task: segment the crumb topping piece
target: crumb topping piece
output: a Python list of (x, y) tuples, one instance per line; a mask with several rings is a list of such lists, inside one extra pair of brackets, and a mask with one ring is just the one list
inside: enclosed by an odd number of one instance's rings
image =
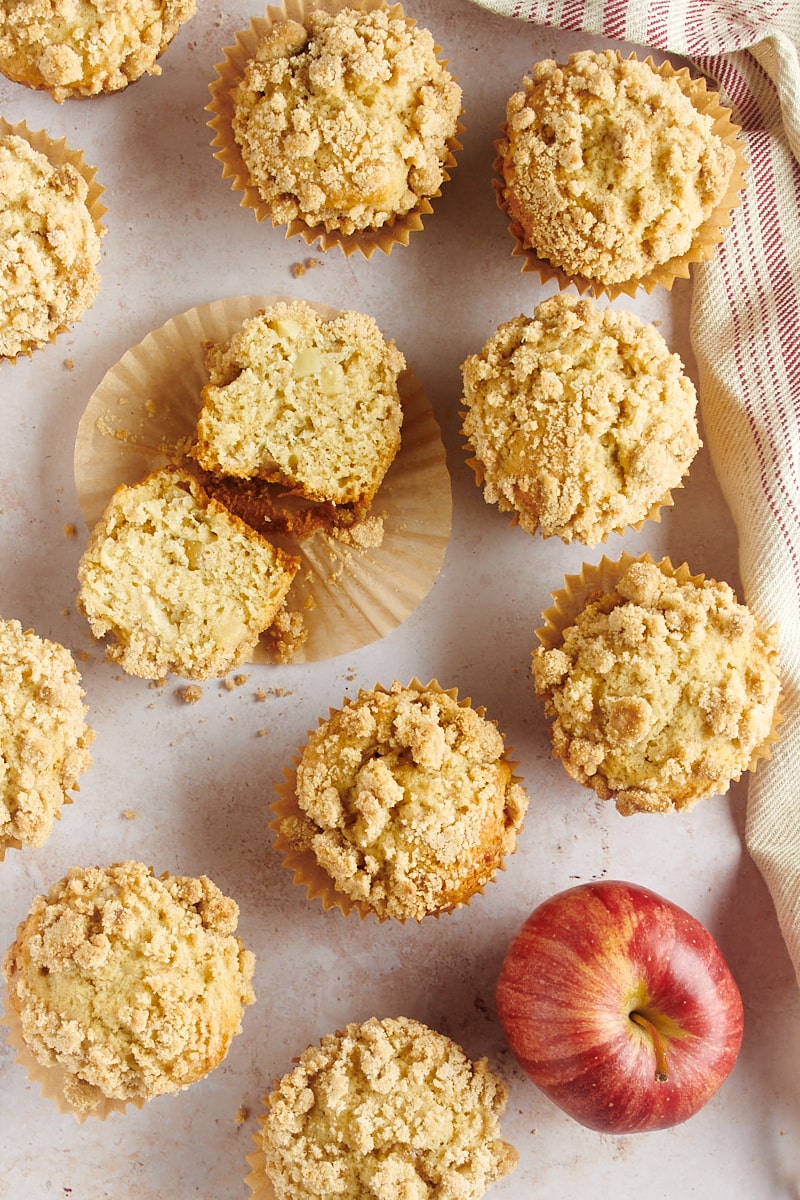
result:
[(486, 1060), (470, 1061), (456, 1043), (416, 1021), (403, 1017), (352, 1024), (302, 1053), (296, 1068), (279, 1081), (269, 1098), (258, 1139), (266, 1158), (266, 1174), (279, 1200), (327, 1200), (332, 1196), (355, 1200), (368, 1196), (383, 1200), (479, 1200), (491, 1183), (515, 1168), (518, 1154), (500, 1135), (499, 1118), (508, 1097), (504, 1084), (488, 1068)]
[(397, 383), (406, 361), (393, 342), (385, 340), (373, 318), (357, 312), (343, 312), (327, 318), (303, 300), (280, 302), (247, 320), (228, 342), (210, 346), (206, 355), (209, 382), (203, 389), (194, 455), (204, 469), (241, 479), (262, 478), (313, 501), (367, 505), (375, 494), (399, 448), (403, 413)]
[(0, 620), (0, 848), (21, 844), (39, 848), (46, 840), (70, 790), (78, 788), (78, 777), (91, 766), (89, 749), (95, 734), (87, 725), (81, 680), (71, 653), (65, 647), (24, 630), (18, 620)]
[(698, 110), (675, 78), (664, 78), (646, 62), (622, 59), (616, 51), (584, 51), (571, 55), (565, 66), (548, 59), (538, 63), (506, 107), (506, 136), (500, 143), (509, 212), (521, 225), (528, 244), (538, 256), (569, 273), (609, 284), (627, 282), (690, 250), (696, 232), (726, 195), (736, 154), (713, 130), (713, 117)]
[(65, 1098), (78, 1112), (91, 1113), (106, 1099), (145, 1100), (164, 1093), (176, 1093), (215, 1068), (225, 1056), (234, 1035), (240, 1031), (243, 1008), (253, 1002), (254, 957), (235, 935), (239, 907), (206, 877), (154, 876), (151, 869), (138, 862), (121, 862), (108, 867), (74, 868), (45, 895), (37, 897), (2, 963), (11, 1007), (19, 1018), (25, 1043), (41, 1064), (62, 1069)]
[(284, 818), (282, 833), (294, 847), (312, 850), (320, 866), (331, 876), (337, 889), (381, 917), (422, 919), (427, 913), (447, 911), (464, 902), (493, 878), (507, 854), (513, 854), (528, 802), (505, 757), (504, 741), (496, 725), (444, 692), (395, 684), (388, 690), (363, 691), (312, 732), (298, 764), (296, 790), (301, 816)]
[(635, 562), (625, 572), (614, 590), (590, 599), (554, 649), (537, 648), (532, 657), (536, 689), (553, 721), (551, 732), (554, 752), (575, 779), (596, 791), (602, 800), (613, 799), (621, 813), (686, 809), (700, 799), (721, 793), (749, 767), (772, 733), (780, 688), (777, 626), (764, 629), (747, 607), (739, 603), (728, 584), (711, 580), (680, 582), (651, 563)]
[(156, 61), (182, 25), (195, 14), (196, 0), (21, 0), (0, 0), (0, 71), (16, 82), (48, 92), (58, 103), (72, 97), (89, 97), (102, 92), (116, 92), (145, 74), (158, 75), (161, 69)]
[(345, 8), (335, 15), (319, 10), (309, 11), (303, 24), (290, 20), (277, 22), (263, 37), (234, 92), (233, 132), (252, 182), (271, 209), (275, 223), (287, 223), (296, 218), (346, 234), (377, 227), (416, 208), (420, 200), (437, 194), (443, 181), (449, 141), (455, 137), (461, 105), (461, 90), (438, 59), (431, 33), (383, 10), (367, 13)]
[(99, 291), (100, 236), (87, 206), (88, 184), (75, 166), (67, 162), (54, 166), (44, 153), (34, 149), (23, 136), (0, 134), (0, 357), (12, 358), (46, 344), (55, 334), (77, 320), (93, 302)]
[(468, 358), (462, 367), (467, 410), (462, 428), (473, 450), (486, 501), (514, 513), (523, 529), (590, 545), (643, 519), (679, 485), (700, 445), (695, 418), (696, 392), (677, 354), (672, 354), (658, 331), (631, 313), (596, 307), (591, 301), (560, 292), (537, 306), (532, 317), (520, 316), (500, 326), (479, 353)]
[(243, 662), (280, 611), (299, 564), (205, 494), (189, 473), (173, 467), (155, 471), (139, 484), (118, 488), (90, 537), (78, 568), (78, 604), (98, 639), (110, 633), (115, 640), (106, 648), (107, 657), (133, 675), (159, 680), (171, 672), (196, 680), (219, 676)]

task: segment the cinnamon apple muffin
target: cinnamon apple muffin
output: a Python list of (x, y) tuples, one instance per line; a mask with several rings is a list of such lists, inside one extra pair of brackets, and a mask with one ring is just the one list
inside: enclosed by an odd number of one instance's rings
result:
[(48, 838), (70, 791), (78, 787), (78, 777), (91, 766), (90, 746), (95, 734), (85, 721), (88, 709), (84, 703), (81, 679), (71, 652), (63, 646), (23, 628), (18, 620), (0, 620), (0, 860), (8, 847), (40, 847)]
[[(42, 347), (80, 318), (96, 299), (100, 288), (101, 228), (89, 205), (89, 184), (83, 174), (69, 161), (54, 162), (24, 136), (4, 131), (0, 122), (0, 357), (11, 360)], [(0, 26), (0, 42), (4, 35)]]
[(157, 876), (139, 862), (120, 862), (107, 867), (74, 868), (33, 903), (2, 963), (10, 1013), (26, 1048), (38, 1066), (37, 1079), (57, 1075), (65, 1106), (80, 1117), (106, 1114), (109, 1101), (139, 1103), (164, 1093), (178, 1093), (213, 1070), (225, 1057), (233, 1036), (240, 1032), (244, 1008), (255, 1000), (251, 984), (255, 959), (236, 935), (239, 907), (207, 877)]
[(0, 0), (0, 71), (11, 80), (47, 92), (57, 101), (119, 91), (144, 74), (157, 75), (162, 71), (157, 61), (182, 25), (195, 14), (196, 0), (72, 0), (68, 5), (61, 0)]
[(113, 636), (105, 655), (132, 675), (158, 680), (171, 672), (196, 680), (219, 676), (247, 659), (281, 610), (300, 561), (283, 552), (207, 495), (187, 471), (173, 466), (154, 471), (138, 484), (119, 486), (91, 534), (78, 567), (79, 590), (77, 603), (96, 637)]
[(293, 806), (278, 812), (279, 848), (306, 854), (339, 896), (364, 915), (370, 911), (379, 918), (417, 919), (451, 910), (466, 902), (489, 882), (514, 850), (529, 801), (509, 763), (503, 738), (493, 721), (433, 682), (425, 687), (415, 680), (410, 684), (364, 690), (329, 715), (309, 737), (297, 763)]
[(306, 225), (349, 234), (380, 227), (417, 209), (422, 202), (439, 194), (461, 109), (461, 89), (440, 61), (430, 32), (386, 9), (364, 12), (345, 7), (335, 14), (311, 7), (302, 20), (280, 20), (265, 31), (232, 94), (232, 132), (251, 182), (271, 212), (274, 225), (299, 219)]
[(255, 1193), (269, 1186), (276, 1200), (327, 1200), (332, 1196), (394, 1200), (401, 1196), (424, 1200), (479, 1200), (494, 1181), (508, 1174), (517, 1164), (518, 1154), (501, 1136), (499, 1118), (507, 1103), (507, 1088), (489, 1069), (486, 1059), (471, 1061), (454, 1041), (413, 1019), (399, 1017), (350, 1024), (305, 1050), (292, 1070), (279, 1081), (265, 1102), (267, 1110), (255, 1139), (259, 1152), (250, 1159), (254, 1169), (247, 1182)]
[(570, 775), (605, 800), (613, 800), (621, 814), (686, 810), (700, 799), (722, 793), (763, 755), (773, 735), (780, 689), (778, 634), (776, 626), (766, 628), (746, 605), (739, 603), (729, 584), (673, 572), (668, 560), (658, 564), (643, 559), (624, 563), (616, 583), (592, 587), (559, 634), (534, 651), (532, 665), (536, 690), (550, 719), (553, 750)]
[(504, 204), (522, 231), (524, 246), (569, 276), (581, 276), (607, 286), (644, 278), (656, 267), (687, 254), (704, 223), (726, 196), (737, 159), (736, 150), (716, 132), (708, 101), (688, 77), (611, 50), (572, 53), (565, 65), (548, 59), (537, 63), (507, 104), (505, 128), (498, 149)]
[(671, 499), (671, 489), (679, 485), (700, 445), (695, 415), (696, 392), (677, 354), (672, 354), (658, 331), (632, 313), (598, 307), (589, 300), (559, 292), (537, 306), (531, 318), (523, 315), (501, 325), (478, 354), (471, 355), (462, 366), (466, 410), (462, 429), (474, 456), (472, 463), (486, 501), (511, 514), (525, 530), (592, 545), (645, 520)]

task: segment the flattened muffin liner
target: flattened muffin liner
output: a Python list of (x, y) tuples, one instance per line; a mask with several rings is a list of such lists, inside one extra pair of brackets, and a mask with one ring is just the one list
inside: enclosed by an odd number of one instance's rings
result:
[[(355, 912), (362, 920), (372, 915), (380, 924), (389, 921), (415, 921), (413, 917), (400, 918), (377, 913), (367, 902), (355, 900), (337, 889), (331, 877), (319, 864), (312, 850), (296, 850), (283, 835), (281, 824), (285, 818), (303, 816), (296, 794), (297, 767), (301, 759), (305, 744), (295, 752), (292, 768), (283, 768), (283, 782), (274, 785), (278, 797), (271, 806), (275, 815), (269, 826), (275, 836), (275, 848), (281, 856), (284, 866), (293, 872), (293, 883), (305, 888), (308, 900), (320, 900), (324, 910), (337, 909), (346, 917)], [(458, 688), (444, 689), (435, 678), (425, 685), (415, 676), (406, 686), (411, 690), (439, 692), (448, 696), (463, 708), (474, 707), (480, 718), (485, 716), (484, 706), (473, 706), (470, 698), (458, 699)], [(450, 907), (426, 913), (425, 917), (439, 918), (469, 904), (475, 895), (482, 894), (486, 886), (495, 880), (489, 879), (458, 903)], [(506, 745), (502, 760), (510, 769), (509, 787), (523, 782), (517, 771), (519, 764), (511, 756), (514, 752)], [(388, 694), (389, 689), (377, 683), (372, 689), (360, 689), (356, 699), (345, 697), (340, 707), (352, 707), (360, 697), (373, 691)], [(318, 726), (325, 724), (339, 709), (329, 708), (328, 717), (319, 717)], [(501, 860), (496, 870), (505, 870), (505, 862)]]
[[(0, 136), (18, 136), (25, 139), (35, 151), (42, 153), (55, 168), (67, 162), (74, 167), (86, 182), (88, 189), (85, 203), (99, 238), (103, 238), (106, 230), (101, 220), (107, 210), (100, 200), (105, 190), (96, 180), (96, 169), (86, 163), (82, 151), (69, 149), (66, 138), (54, 139), (45, 130), (31, 131), (24, 120), (12, 125), (0, 116)], [(13, 358), (0, 355), (0, 363), (5, 362), (13, 364), (21, 357), (31, 357), (35, 350), (45, 348), (35, 344), (22, 349)], [(72, 329), (74, 325), (60, 325), (54, 330), (46, 344), (52, 344), (59, 335)]]
[[(440, 429), (430, 405), (412, 371), (404, 371), (398, 382), (403, 411), (400, 449), (372, 503), (369, 514), (383, 520), (381, 545), (361, 548), (319, 530), (303, 541), (266, 536), (302, 561), (288, 596), (285, 611), (301, 622), (307, 639), (288, 657), (291, 662), (313, 662), (351, 652), (387, 635), (411, 614), (429, 592), (439, 574), (450, 536), (453, 500)], [(152, 470), (174, 463), (197, 475), (200, 468), (187, 452), (195, 436), (202, 389), (207, 382), (205, 345), (227, 340), (250, 316), (288, 297), (248, 296), (215, 301), (181, 314), (148, 335), (109, 370), (93, 394), (79, 422), (74, 452), (75, 482), (86, 526), (93, 529), (117, 486), (139, 482)], [(266, 632), (250, 662), (273, 663), (287, 660)], [(335, 315), (336, 309), (308, 302), (326, 317)]]
[[(510, 221), (508, 230), (514, 242), (512, 256), (522, 258), (521, 271), (536, 273), (541, 281), (555, 280), (561, 290), (573, 285), (581, 295), (588, 293), (596, 297), (606, 296), (613, 301), (623, 294), (633, 297), (641, 287), (648, 295), (660, 285), (670, 291), (676, 279), (690, 278), (690, 265), (712, 259), (732, 220), (734, 211), (741, 203), (743, 191), (746, 185), (745, 173), (750, 167), (744, 154), (741, 128), (731, 120), (731, 110), (722, 105), (717, 93), (708, 91), (705, 78), (692, 76), (687, 66), (677, 69), (666, 61), (657, 65), (649, 54), (643, 61), (664, 79), (674, 78), (697, 111), (712, 117), (714, 131), (736, 154), (726, 194), (695, 232), (692, 244), (687, 252), (654, 267), (649, 273), (618, 283), (604, 284), (594, 278), (568, 274), (562, 269), (539, 257), (526, 243), (522, 227), (509, 213), (504, 171), (508, 145), (506, 123), (500, 125), (500, 136), (495, 143), (496, 156), (493, 167), (497, 177), (493, 181), (497, 204)], [(636, 60), (637, 56), (631, 53), (627, 60)]]
[(25, 1070), (30, 1082), (39, 1087), (44, 1098), (54, 1103), (59, 1112), (70, 1115), (81, 1125), (91, 1117), (103, 1121), (112, 1113), (123, 1113), (129, 1105), (140, 1110), (147, 1101), (139, 1098), (126, 1101), (105, 1097), (96, 1108), (86, 1112), (75, 1109), (66, 1099), (64, 1092), (64, 1084), (67, 1074), (59, 1064), (48, 1065), (41, 1063), (25, 1042), (19, 1016), (6, 1000), (0, 1022), (7, 1029), (6, 1042), (13, 1050), (17, 1063)]
[[(225, 60), (215, 66), (217, 77), (210, 86), (211, 100), (205, 109), (213, 115), (208, 124), (215, 134), (212, 144), (214, 155), (223, 165), (223, 179), (231, 179), (231, 189), (242, 194), (240, 205), (253, 211), (259, 223), (269, 218), (275, 228), (286, 224), (286, 239), (298, 235), (310, 246), (316, 244), (323, 252), (337, 247), (348, 257), (360, 251), (368, 260), (377, 249), (388, 255), (395, 245), (408, 245), (411, 233), (423, 229), (423, 218), (433, 212), (432, 201), (441, 196), (441, 188), (429, 197), (422, 197), (416, 206), (406, 214), (392, 217), (381, 227), (357, 231), (349, 236), (337, 230), (328, 231), (323, 224), (312, 226), (298, 217), (286, 223), (273, 216), (271, 207), (251, 183), (249, 173), (232, 130), (233, 106), (231, 91), (240, 81), (260, 39), (278, 22), (289, 19), (302, 24), (307, 12), (318, 8), (335, 15), (345, 8), (367, 13), (384, 9), (393, 18), (402, 18), (410, 28), (418, 24), (414, 19), (405, 15), (401, 4), (388, 4), (382, 0), (282, 0), (279, 6), (268, 6), (263, 17), (252, 18), (249, 30), (237, 32), (235, 44), (224, 49)], [(446, 157), (443, 162), (443, 183), (450, 180), (450, 171), (456, 167), (456, 155), (463, 147), (457, 136), (448, 140)], [(441, 65), (446, 66), (448, 61), (440, 58), (441, 47), (434, 47)], [(463, 134), (463, 125), (459, 121), (456, 133)]]
[[(605, 556), (596, 564), (583, 564), (579, 574), (564, 576), (564, 586), (552, 593), (553, 605), (542, 613), (545, 624), (536, 630), (536, 636), (546, 651), (562, 645), (564, 631), (573, 624), (581, 611), (589, 604), (615, 589), (619, 580), (633, 563), (642, 562), (656, 565), (665, 576), (675, 578), (680, 585), (690, 583), (700, 587), (706, 578), (705, 573), (693, 574), (686, 563), (674, 566), (668, 556), (656, 562), (648, 552), (634, 557), (626, 552), (616, 561)], [(759, 761), (769, 758), (778, 736), (778, 728), (784, 719), (780, 709), (779, 694), (770, 732), (762, 743), (754, 750), (745, 771), (753, 771)]]

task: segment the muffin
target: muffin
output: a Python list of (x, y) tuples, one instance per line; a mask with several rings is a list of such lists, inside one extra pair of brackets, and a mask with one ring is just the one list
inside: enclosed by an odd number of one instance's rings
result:
[(67, 152), (64, 142), (54, 143), (43, 133), (31, 134), (24, 125), (10, 126), (0, 120), (0, 359), (14, 360), (46, 345), (80, 318), (93, 303), (100, 289), (99, 264), (103, 232), (100, 217), (104, 210), (96, 203), (100, 190), (94, 184), (94, 172), (84, 166), (81, 154)]
[(220, 676), (247, 659), (258, 640), (280, 612), (299, 562), (262, 537), (207, 495), (187, 471), (168, 467), (153, 472), (140, 483), (118, 488), (90, 536), (78, 568), (78, 603), (96, 638), (113, 635), (105, 655), (132, 675), (159, 680), (171, 672), (196, 680)]
[(542, 645), (533, 652), (532, 667), (536, 690), (550, 719), (553, 750), (571, 776), (606, 800), (613, 800), (620, 813), (683, 811), (702, 799), (722, 792), (767, 753), (776, 723), (780, 687), (777, 626), (764, 627), (727, 584), (690, 575), (686, 566), (674, 572), (668, 559), (657, 564), (645, 557), (585, 568), (582, 581), (572, 577), (539, 635)]
[[(279, 493), (327, 507), (329, 523), (336, 524), (336, 512), (367, 509), (399, 449), (403, 414), (397, 382), (406, 362), (394, 343), (385, 341), (372, 317), (357, 312), (343, 312), (327, 317), (301, 299), (290, 303), (280, 302), (255, 314), (227, 342), (210, 346), (205, 354), (209, 380), (202, 391), (194, 458), (212, 475), (275, 484)], [(292, 510), (285, 507), (284, 529), (292, 530)], [(268, 515), (278, 520), (276, 499)], [(302, 520), (309, 510), (299, 509)]]
[(558, 293), (537, 306), (532, 317), (522, 315), (500, 326), (478, 354), (470, 356), (462, 366), (466, 410), (462, 429), (474, 457), (471, 461), (486, 501), (509, 513), (526, 531), (591, 545), (657, 514), (660, 506), (671, 502), (671, 492), (680, 482), (700, 445), (695, 418), (696, 392), (679, 359), (652, 325), (644, 324), (635, 314), (596, 307), (589, 299)]
[(368, 256), (379, 246), (386, 251), (418, 227), (447, 178), (457, 143), (462, 91), (442, 62), (430, 32), (404, 16), (400, 6), (367, 5), (312, 7), (294, 3), (284, 19), (272, 20), (270, 10), (230, 52), (211, 94), (221, 160), (259, 219), (270, 215), (273, 225), (287, 226), (287, 235), (301, 232), (309, 242), (320, 239), (323, 250), (337, 243), (348, 252), (358, 248)]
[(499, 1119), (507, 1100), (506, 1086), (489, 1069), (485, 1059), (472, 1062), (455, 1042), (415, 1020), (399, 1017), (351, 1024), (304, 1051), (293, 1070), (279, 1080), (265, 1103), (267, 1110), (255, 1139), (259, 1151), (248, 1159), (254, 1170), (246, 1179), (256, 1196), (273, 1196), (278, 1200), (326, 1200), (333, 1196), (444, 1200), (479, 1200), (494, 1181), (508, 1174), (517, 1164), (517, 1151), (501, 1138)]
[(239, 909), (208, 877), (157, 876), (139, 862), (120, 862), (107, 867), (74, 868), (46, 894), (36, 897), (1, 965), (7, 983), (9, 1018), (33, 1077), (51, 1088), (63, 1108), (82, 1119), (90, 1115), (101, 1117), (130, 1103), (140, 1106), (157, 1095), (178, 1093), (213, 1070), (225, 1058), (233, 1036), (240, 1032), (244, 1007), (255, 1001), (251, 983), (255, 959), (235, 935)]
[(276, 807), (278, 846), (312, 896), (316, 887), (326, 904), (379, 917), (422, 920), (426, 915), (446, 913), (466, 903), (490, 881), (514, 849), (529, 802), (509, 763), (502, 734), (482, 713), (433, 682), (424, 686), (414, 679), (406, 688), (395, 680), (390, 689), (361, 690), (356, 698), (334, 711), (311, 733)]
[(58, 0), (0, 0), (0, 71), (11, 80), (49, 93), (55, 101), (119, 91), (144, 74), (157, 75), (161, 70), (157, 60), (180, 28), (195, 13), (195, 0), (114, 0), (114, 4), (98, 0), (73, 0), (68, 6)]
[(733, 126), (715, 94), (706, 92), (705, 83), (665, 64), (657, 68), (651, 60), (623, 59), (617, 51), (586, 51), (571, 55), (564, 66), (547, 59), (536, 64), (507, 104), (505, 128), (498, 144), (499, 200), (510, 216), (521, 247), (565, 277), (582, 279), (591, 290), (634, 293), (641, 283), (648, 291), (659, 282), (670, 286), (676, 274), (688, 276), (688, 262), (711, 257), (739, 197), (743, 165)]
[(78, 788), (78, 777), (92, 765), (88, 748), (95, 737), (87, 723), (80, 676), (71, 652), (56, 642), (38, 637), (32, 630), (24, 630), (18, 620), (0, 620), (0, 861), (8, 848), (39, 847), (48, 839), (63, 804), (70, 802), (69, 790)]

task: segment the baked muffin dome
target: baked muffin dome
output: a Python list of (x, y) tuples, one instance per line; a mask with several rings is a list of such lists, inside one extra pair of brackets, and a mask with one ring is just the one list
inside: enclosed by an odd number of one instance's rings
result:
[(311, 851), (320, 868), (331, 878), (335, 891), (349, 898), (361, 912), (405, 920), (448, 911), (470, 900), (502, 867), (504, 857), (514, 852), (528, 801), (508, 762), (503, 739), (495, 724), (433, 683), (425, 686), (413, 683), (365, 690), (336, 710), (311, 733), (295, 772), (298, 813), (283, 816), (277, 827), (291, 849)]
[(492, 1182), (512, 1171), (518, 1161), (516, 1151), (500, 1136), (499, 1117), (506, 1104), (507, 1090), (482, 1059), (473, 1063), (454, 1042), (417, 1021), (402, 1017), (351, 1024), (304, 1051), (294, 1069), (280, 1080), (269, 1097), (256, 1142), (261, 1151), (260, 1162), (248, 1180), (255, 1191), (266, 1178), (278, 1200), (326, 1200), (333, 1196), (396, 1200), (400, 1196), (423, 1200), (479, 1200)]
[(139, 484), (119, 486), (90, 536), (78, 568), (79, 591), (77, 603), (96, 637), (113, 636), (105, 655), (131, 674), (159, 680), (171, 672), (197, 680), (222, 675), (245, 660), (279, 613), (300, 562), (280, 550), (207, 495), (186, 470), (168, 467), (152, 472)]
[(40, 847), (46, 840), (70, 790), (77, 787), (78, 776), (88, 769), (92, 760), (88, 748), (95, 736), (87, 724), (80, 676), (71, 652), (57, 643), (37, 636), (32, 630), (24, 630), (18, 620), (0, 620), (0, 859), (6, 848), (22, 846)]
[[(97, 268), (101, 255), (101, 232), (96, 225), (87, 202), (89, 187), (85, 178), (71, 162), (54, 163), (23, 136), (0, 131), (0, 358), (13, 359), (43, 346), (82, 316), (95, 300), (101, 285)], [(4, 35), (0, 26), (0, 42)]]
[(366, 12), (345, 8), (335, 14), (320, 10), (309, 10), (302, 23), (292, 20), (280, 21), (264, 34), (233, 93), (232, 131), (253, 185), (270, 208), (274, 224), (287, 224), (295, 219), (346, 234), (379, 227), (416, 209), (422, 200), (437, 195), (444, 179), (449, 146), (456, 133), (462, 92), (440, 61), (430, 32), (384, 9)]
[(234, 1035), (240, 1031), (243, 1008), (255, 1001), (251, 983), (255, 959), (235, 935), (239, 907), (206, 877), (154, 876), (151, 869), (138, 862), (120, 862), (107, 867), (74, 868), (46, 894), (37, 897), (3, 960), (9, 1004), (27, 1048), (43, 1068), (62, 1072), (64, 1100), (78, 1115), (103, 1114), (106, 1101), (142, 1102), (163, 1093), (177, 1093), (215, 1068), (224, 1058)]
[(465, 411), (463, 431), (474, 454), (473, 464), (487, 503), (495, 503), (501, 511), (510, 511), (525, 530), (592, 545), (651, 516), (679, 484), (700, 445), (695, 418), (696, 394), (677, 354), (671, 354), (659, 332), (632, 313), (597, 307), (589, 300), (559, 292), (537, 306), (532, 317), (520, 316), (500, 326), (478, 354), (470, 356), (463, 365)]
[(399, 448), (403, 415), (397, 381), (406, 361), (393, 342), (386, 342), (372, 317), (351, 311), (325, 317), (305, 301), (279, 302), (246, 321), (227, 343), (210, 347), (206, 359), (210, 382), (203, 388), (194, 455), (204, 470), (242, 479), (260, 478), (314, 501), (368, 506)]
[(49, 93), (56, 101), (118, 91), (145, 74), (158, 75), (161, 69), (156, 61), (180, 28), (195, 13), (196, 0), (115, 0), (114, 4), (98, 0), (37, 0), (0, 0), (0, 71), (11, 80)]
[(523, 231), (525, 246), (562, 271), (610, 286), (642, 278), (657, 267), (688, 252), (696, 233), (726, 195), (736, 162), (736, 152), (713, 130), (713, 118), (694, 104), (677, 77), (663, 75), (647, 62), (622, 58), (617, 51), (586, 51), (571, 55), (565, 66), (548, 59), (538, 63), (507, 104), (505, 133), (498, 146), (507, 210)]
[(667, 564), (635, 560), (624, 569), (614, 587), (594, 589), (555, 645), (535, 650), (532, 665), (536, 690), (550, 719), (553, 750), (570, 775), (605, 799), (612, 799), (622, 814), (684, 810), (703, 798), (722, 793), (763, 754), (774, 730), (780, 688), (777, 627), (764, 628), (747, 606), (738, 603), (729, 584), (690, 576), (680, 580)]

